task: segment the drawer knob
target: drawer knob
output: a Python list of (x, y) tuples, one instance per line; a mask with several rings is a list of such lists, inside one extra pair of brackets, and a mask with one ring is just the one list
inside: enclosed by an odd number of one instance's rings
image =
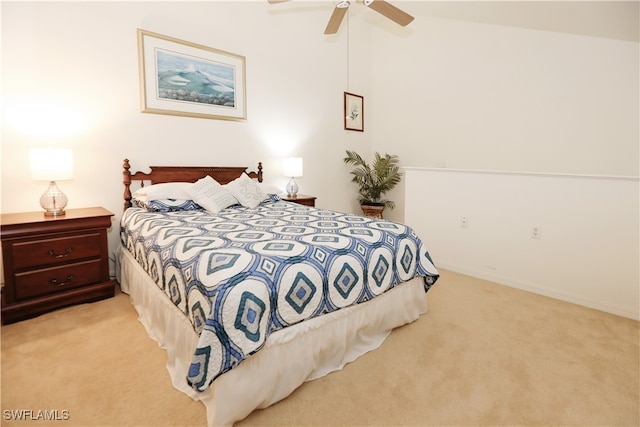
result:
[(48, 251), (48, 253), (51, 257), (56, 258), (62, 258), (68, 256), (72, 251), (72, 247), (68, 247), (63, 253), (59, 254), (56, 253), (55, 250), (52, 249)]
[(59, 282), (58, 279), (52, 278), (51, 280), (50, 278), (50, 283), (55, 286), (58, 287), (66, 286), (66, 285), (70, 284), (74, 277), (71, 273), (70, 275), (68, 275), (65, 282)]

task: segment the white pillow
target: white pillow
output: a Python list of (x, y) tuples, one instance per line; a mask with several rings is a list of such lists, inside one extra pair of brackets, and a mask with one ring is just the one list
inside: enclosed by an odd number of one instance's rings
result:
[(208, 211), (215, 213), (217, 213), (228, 207), (238, 203), (235, 197), (220, 184), (211, 177), (207, 176), (194, 183), (189, 191), (190, 198)]
[(240, 177), (226, 184), (225, 186), (242, 205), (246, 207), (255, 208), (263, 201), (267, 200), (268, 196), (261, 190), (257, 182), (253, 180), (247, 175), (243, 173)]
[(150, 185), (142, 187), (135, 191), (133, 197), (137, 199), (155, 200), (168, 199), (181, 199), (183, 200), (190, 199), (188, 192), (194, 184), (187, 182), (172, 182), (170, 183), (163, 183)]

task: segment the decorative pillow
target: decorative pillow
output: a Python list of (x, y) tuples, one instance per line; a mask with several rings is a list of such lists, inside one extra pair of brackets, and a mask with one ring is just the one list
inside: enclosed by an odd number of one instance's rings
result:
[(188, 192), (189, 190), (194, 184), (187, 182), (172, 182), (170, 183), (165, 183), (155, 184), (139, 188), (139, 189), (134, 192), (133, 197), (138, 198), (146, 197), (146, 201), (153, 200), (165, 200), (163, 199), (186, 200), (191, 199)]
[(270, 198), (261, 190), (261, 189), (256, 181), (252, 180), (249, 176), (243, 173), (240, 177), (226, 184), (225, 186), (241, 204), (246, 207), (255, 208), (262, 202)]
[(210, 212), (217, 213), (228, 207), (238, 203), (238, 202), (231, 192), (228, 191), (210, 176), (207, 176), (195, 182), (188, 191), (192, 200)]
[(133, 203), (138, 206), (145, 209), (150, 212), (169, 212), (180, 211), (201, 210), (204, 208), (192, 200), (178, 199), (146, 200), (145, 196), (131, 200)]

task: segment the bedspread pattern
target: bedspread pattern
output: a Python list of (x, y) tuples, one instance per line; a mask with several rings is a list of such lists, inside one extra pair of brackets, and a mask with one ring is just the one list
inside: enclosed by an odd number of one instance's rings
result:
[(286, 202), (266, 202), (254, 209), (235, 206), (216, 214), (200, 211), (183, 211), (164, 213), (152, 213), (139, 208), (129, 208), (123, 216), (121, 224), (121, 242), (131, 253), (182, 313), (189, 318), (196, 332), (200, 335), (198, 346), (194, 353), (187, 380), (194, 389), (204, 391), (217, 376), (229, 370), (260, 349), (271, 332), (313, 317), (368, 300), (400, 283), (419, 275), (425, 277), (425, 292), (438, 279), (438, 273), (421, 241), (410, 227), (397, 223), (304, 206)]

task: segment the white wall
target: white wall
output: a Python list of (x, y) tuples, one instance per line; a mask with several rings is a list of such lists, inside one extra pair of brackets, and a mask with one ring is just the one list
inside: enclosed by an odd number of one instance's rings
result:
[[(375, 47), (372, 61), (375, 72), (372, 89), (372, 98), (385, 100), (376, 104), (370, 122), (374, 122), (373, 149), (398, 153), (404, 166), (435, 167), (445, 163), (450, 168), (539, 172), (639, 176), (639, 43), (630, 41), (421, 16), (420, 23), (397, 35), (376, 28), (371, 42)], [(400, 202), (395, 218), (402, 219), (403, 192), (400, 188), (393, 197)]]
[[(515, 20), (527, 20), (533, 3), (488, 4), (483, 23), (469, 19), (477, 15), (462, 12), (485, 7), (485, 2), (447, 10), (450, 16), (465, 15), (463, 20), (420, 15), (420, 24), (401, 31), (391, 27), (373, 30), (372, 69), (376, 70), (371, 97), (377, 99), (369, 122), (374, 122), (373, 149), (399, 154), (405, 167), (448, 166), (449, 170), (418, 173), (409, 171), (403, 185), (391, 197), (400, 202), (392, 217), (413, 226), (425, 240), (438, 266), (637, 319), (640, 282), (638, 214), (639, 136), (639, 83), (638, 4), (627, 3), (627, 17), (614, 10), (620, 28), (631, 21), (635, 28), (635, 40), (588, 35), (584, 26), (574, 33), (492, 24), (492, 20), (507, 24), (510, 20), (496, 13), (506, 6)], [(632, 177), (621, 180), (540, 177), (539, 173)], [(512, 171), (534, 175), (470, 173), (453, 173), (451, 169)], [(571, 2), (575, 12), (592, 11), (590, 3)], [(542, 228), (542, 240), (529, 238), (533, 226)], [(589, 18), (608, 22), (603, 8)], [(458, 225), (462, 216), (469, 217), (469, 228), (462, 230)]]
[[(572, 175), (513, 173), (446, 169), (409, 168), (406, 172), (406, 219), (424, 239), (436, 264), (444, 268), (635, 319), (640, 319), (640, 288), (639, 209), (640, 187), (638, 178)], [(538, 236), (533, 236), (534, 226)]]

